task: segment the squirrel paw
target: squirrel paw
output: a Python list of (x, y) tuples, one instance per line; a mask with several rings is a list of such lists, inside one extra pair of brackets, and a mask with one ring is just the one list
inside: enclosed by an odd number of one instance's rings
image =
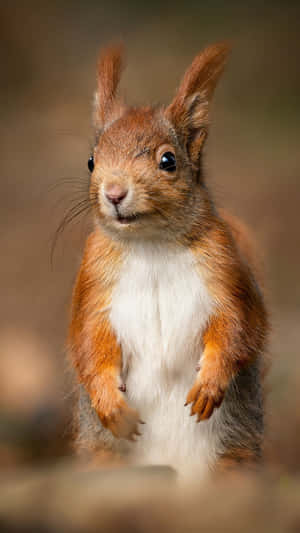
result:
[(124, 438), (135, 442), (137, 436), (140, 436), (141, 434), (138, 429), (138, 425), (140, 422), (139, 416), (137, 411), (129, 406), (124, 399), (121, 399), (112, 409), (109, 413), (101, 416), (100, 418), (103, 426), (110, 430), (116, 438)]
[(138, 412), (127, 404), (124, 394), (121, 389), (109, 390), (106, 395), (102, 388), (101, 395), (94, 399), (92, 403), (98, 415), (103, 426), (111, 431), (116, 438), (123, 438), (134, 442), (136, 437), (142, 435), (139, 431), (138, 424), (142, 422), (139, 417)]
[(225, 389), (218, 385), (215, 380), (204, 379), (203, 372), (200, 371), (193, 386), (188, 393), (185, 405), (192, 404), (190, 416), (197, 414), (197, 422), (208, 419), (210, 418), (215, 408), (219, 407), (224, 399)]

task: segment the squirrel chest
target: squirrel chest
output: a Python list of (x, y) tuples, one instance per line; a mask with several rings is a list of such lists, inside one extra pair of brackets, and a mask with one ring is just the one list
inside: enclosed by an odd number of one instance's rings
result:
[[(158, 383), (167, 378), (169, 387), (181, 377), (176, 374), (194, 368), (201, 354), (201, 334), (213, 309), (213, 302), (199, 271), (196, 267), (192, 253), (187, 249), (178, 249), (167, 250), (163, 247), (145, 246), (136, 246), (126, 258), (121, 271), (119, 280), (113, 293), (110, 318), (111, 322), (122, 348), (124, 373), (130, 375), (132, 366), (137, 365), (142, 366), (146, 374), (143, 381), (155, 373)], [(154, 387), (155, 382), (151, 382), (152, 396)], [(189, 353), (191, 359), (186, 359)]]
[[(195, 368), (202, 352), (202, 332), (213, 310), (213, 302), (191, 252), (187, 249), (171, 249), (144, 245), (135, 247), (127, 257), (123, 264), (119, 279), (113, 293), (110, 320), (122, 348), (123, 368), (123, 378), (127, 388), (127, 395), (132, 405), (139, 409), (141, 418), (147, 422), (143, 429), (143, 433), (151, 450), (151, 459), (163, 459), (162, 448), (168, 449), (168, 456), (172, 452), (171, 439), (174, 445), (183, 439), (188, 446), (187, 430), (198, 439), (197, 448), (199, 448), (199, 438), (195, 434), (200, 429), (189, 416), (184, 404), (186, 392), (193, 381), (196, 372)], [(134, 446), (139, 446), (145, 456), (147, 452), (142, 437)], [(173, 455), (178, 455), (174, 448)]]

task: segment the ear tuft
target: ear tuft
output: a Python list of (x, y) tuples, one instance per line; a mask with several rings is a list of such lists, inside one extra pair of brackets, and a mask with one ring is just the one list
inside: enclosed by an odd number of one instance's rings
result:
[(208, 126), (209, 113), (210, 103), (215, 89), (224, 68), (230, 48), (227, 43), (219, 43), (207, 47), (199, 54), (195, 58), (185, 74), (173, 101), (166, 110), (166, 115), (177, 131), (185, 144), (193, 139), (197, 144), (191, 147), (190, 154), (194, 160), (199, 158), (199, 152), (206, 136), (203, 132)]
[(116, 94), (119, 83), (123, 65), (122, 57), (124, 48), (123, 44), (117, 44), (119, 45), (110, 46), (100, 53), (97, 70), (97, 88), (95, 96), (95, 102), (94, 121), (97, 128), (102, 129), (108, 121), (113, 120), (116, 113), (120, 108), (120, 103), (116, 99)]

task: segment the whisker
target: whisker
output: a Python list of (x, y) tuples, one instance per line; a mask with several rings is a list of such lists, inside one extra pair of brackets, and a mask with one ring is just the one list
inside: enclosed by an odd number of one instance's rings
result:
[(58, 180), (53, 184), (49, 186), (48, 191), (50, 193), (65, 185), (72, 185), (83, 192), (88, 192), (89, 184), (89, 182), (85, 179), (78, 177), (63, 177)]
[(92, 209), (96, 204), (96, 198), (92, 199), (87, 197), (74, 204), (68, 209), (62, 220), (59, 224), (55, 232), (54, 237), (51, 244), (50, 257), (51, 268), (53, 268), (53, 263), (54, 255), (57, 243), (60, 237), (65, 230), (67, 226), (76, 220), (83, 214), (89, 214), (92, 210)]
[(52, 193), (62, 188), (65, 189), (58, 200), (55, 202), (54, 209), (55, 209), (67, 200), (70, 206), (65, 213), (55, 232), (50, 245), (50, 257), (51, 269), (53, 266), (53, 261), (57, 243), (67, 226), (76, 220), (82, 215), (88, 215), (92, 209), (97, 203), (97, 191), (90, 191), (90, 175), (86, 175), (84, 176), (68, 176), (62, 177), (49, 187), (48, 192)]

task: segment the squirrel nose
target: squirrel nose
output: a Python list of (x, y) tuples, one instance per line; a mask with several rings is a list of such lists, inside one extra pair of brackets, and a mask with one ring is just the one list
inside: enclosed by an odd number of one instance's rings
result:
[(105, 191), (105, 195), (108, 200), (115, 205), (119, 204), (127, 195), (128, 191), (124, 189), (119, 185), (114, 184), (114, 185), (109, 186)]

